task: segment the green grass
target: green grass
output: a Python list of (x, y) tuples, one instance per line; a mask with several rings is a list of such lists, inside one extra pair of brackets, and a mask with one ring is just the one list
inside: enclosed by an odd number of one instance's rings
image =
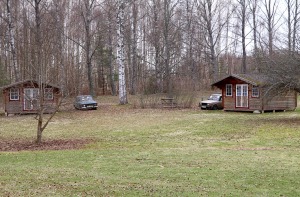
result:
[[(47, 128), (42, 139), (95, 139), (92, 143), (79, 150), (39, 151), (0, 152), (0, 196), (300, 196), (300, 167), (300, 112), (270, 113), (261, 114), (239, 113), (216, 111), (201, 111), (197, 109), (175, 110), (147, 109), (133, 109), (129, 106), (102, 106), (96, 111), (77, 111), (73, 110), (59, 112)], [(8, 117), (0, 116), (0, 127), (1, 139), (13, 139), (35, 140), (36, 121), (33, 116), (22, 116)]]

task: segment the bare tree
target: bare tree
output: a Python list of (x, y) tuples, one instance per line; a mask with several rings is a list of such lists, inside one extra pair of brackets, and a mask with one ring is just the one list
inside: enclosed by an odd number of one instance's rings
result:
[(114, 32), (113, 23), (110, 21), (115, 18), (113, 16), (116, 11), (114, 11), (115, 9), (112, 2), (109, 0), (106, 5), (107, 9), (106, 14), (107, 12), (107, 17), (106, 22), (107, 26), (107, 36), (108, 54), (108, 58), (109, 74), (110, 78), (109, 76), (111, 91), (112, 95), (117, 95), (117, 93), (115, 81), (115, 71), (113, 63), (113, 59), (114, 59), (113, 55), (114, 45), (113, 41), (114, 37)]
[(59, 81), (61, 92), (63, 96), (68, 94), (67, 89), (67, 85), (66, 68), (64, 58), (64, 48), (65, 44), (66, 44), (64, 35), (65, 33), (65, 28), (64, 26), (65, 22), (65, 18), (66, 0), (54, 0), (52, 1), (53, 11), (52, 16), (54, 21), (55, 27), (55, 35), (56, 45), (55, 45), (57, 53), (55, 56), (55, 61), (57, 65), (57, 78), (58, 83)]
[(173, 92), (172, 75), (172, 70), (173, 70), (175, 66), (175, 62), (171, 59), (173, 55), (172, 52), (174, 51), (175, 47), (176, 37), (178, 32), (176, 31), (178, 30), (176, 26), (175, 27), (173, 22), (177, 6), (179, 2), (180, 1), (163, 0), (163, 42), (164, 44), (163, 49), (164, 73), (165, 77), (164, 78), (166, 82), (166, 91), (169, 97), (172, 97)]
[(246, 31), (245, 33), (246, 27), (246, 20), (247, 22), (246, 15), (247, 5), (246, 0), (238, 0), (239, 6), (239, 8), (237, 10), (239, 17), (239, 18), (241, 22), (241, 30), (242, 48), (242, 60), (241, 73), (246, 73), (247, 69), (246, 61), (247, 57), (246, 46)]
[(296, 43), (298, 32), (299, 18), (300, 13), (298, 12), (300, 12), (299, 7), (299, 1), (297, 0), (295, 0), (294, 5), (294, 11), (293, 24), (293, 28), (292, 45), (292, 51), (295, 52), (296, 52)]
[(135, 95), (137, 90), (137, 65), (137, 46), (138, 32), (137, 28), (139, 8), (137, 1), (138, 0), (133, 0), (131, 4), (132, 8), (132, 35), (130, 41), (131, 41), (132, 51), (129, 51), (129, 55), (130, 53), (132, 57), (130, 77), (130, 93), (133, 95)]
[(278, 8), (278, 4), (277, 0), (264, 0), (264, 7), (265, 9), (263, 13), (264, 13), (264, 19), (267, 25), (268, 39), (268, 51), (270, 56), (272, 56), (273, 52), (274, 42), (275, 26), (278, 21), (277, 22), (275, 17)]
[[(219, 78), (220, 72), (218, 60), (218, 55), (219, 55), (216, 50), (220, 40), (220, 38), (222, 34), (223, 29), (227, 23), (228, 19), (232, 15), (219, 16), (224, 13), (223, 9), (227, 11), (226, 7), (221, 4), (221, 1), (218, 2), (210, 0), (198, 0), (197, 3), (197, 9), (200, 16), (198, 24), (199, 23), (203, 29), (205, 36), (205, 43), (207, 48), (209, 60), (209, 65), (211, 65), (212, 70), (211, 74), (214, 81), (215, 80)], [(229, 6), (229, 4), (225, 5)]]
[(300, 80), (299, 82), (300, 68), (299, 66), (300, 62), (300, 57), (298, 54), (294, 54), (292, 57), (288, 52), (284, 51), (283, 52), (279, 52), (275, 53), (275, 51), (271, 57), (265, 56), (264, 60), (264, 64), (262, 68), (262, 72), (267, 76), (268, 83), (271, 84), (271, 85), (268, 91), (269, 94), (277, 94), (284, 93), (290, 91), (294, 91), (300, 92)]
[(257, 37), (257, 16), (256, 18), (257, 12), (258, 0), (250, 0), (250, 10), (252, 15), (252, 19), (253, 27), (252, 25), (253, 35), (254, 50), (255, 54), (258, 50)]
[(287, 10), (287, 23), (288, 31), (287, 35), (288, 39), (288, 50), (291, 55), (293, 55), (296, 51), (296, 37), (298, 33), (299, 14), (299, 4), (298, 0), (286, 0)]
[[(47, 21), (47, 19), (51, 20), (50, 19), (48, 11), (49, 5), (47, 1), (43, 0), (33, 0), (35, 1), (30, 3), (34, 10), (34, 51), (35, 63), (34, 68), (36, 69), (33, 76), (37, 82), (39, 87), (37, 94), (38, 94), (37, 109), (37, 117), (36, 115), (37, 123), (37, 136), (36, 143), (42, 143), (42, 135), (44, 131), (57, 111), (62, 101), (56, 106), (51, 106), (54, 108), (53, 112), (50, 116), (45, 119), (44, 114), (47, 107), (49, 107), (45, 102), (45, 90), (50, 80), (49, 71), (49, 64), (52, 60), (51, 57), (53, 53), (50, 46), (54, 43), (50, 42), (52, 38), (50, 34), (52, 23), (51, 21)], [(46, 20), (48, 23), (46, 26)]]
[(85, 38), (85, 46), (84, 46), (86, 58), (87, 74), (89, 87), (89, 91), (92, 96), (95, 96), (94, 83), (92, 74), (93, 68), (92, 63), (92, 59), (94, 55), (95, 51), (95, 49), (92, 49), (92, 33), (91, 26), (93, 18), (92, 17), (92, 13), (96, 3), (95, 0), (84, 0), (83, 3), (83, 7), (85, 7), (81, 10), (81, 14), (84, 22)]
[(38, 122), (37, 129), (37, 138), (36, 142), (39, 144), (42, 140), (42, 134), (48, 123), (48, 121), (44, 126), (43, 123), (44, 121), (43, 116), (44, 112), (43, 103), (44, 95), (44, 91), (43, 87), (45, 83), (45, 78), (44, 74), (45, 70), (44, 65), (42, 62), (42, 54), (41, 47), (43, 46), (42, 41), (42, 32), (41, 28), (42, 22), (41, 9), (43, 1), (41, 0), (34, 0), (33, 4), (35, 19), (35, 48), (36, 64), (35, 68), (37, 69), (34, 76), (36, 81), (38, 81), (39, 89), (39, 102), (37, 118)]
[(162, 58), (162, 31), (160, 27), (163, 25), (162, 22), (162, 18), (160, 10), (162, 5), (161, 0), (152, 0), (147, 4), (148, 6), (149, 24), (148, 29), (149, 27), (149, 32), (147, 35), (149, 48), (151, 48), (151, 54), (153, 54), (153, 62), (151, 62), (151, 66), (153, 66), (155, 71), (154, 76), (155, 80), (155, 84), (154, 86), (156, 90), (156, 91), (153, 92), (163, 92), (163, 81)]
[(16, 82), (20, 80), (20, 72), (19, 67), (17, 62), (17, 58), (15, 42), (14, 25), (12, 20), (11, 7), (11, 0), (6, 0), (7, 16), (7, 20), (9, 32), (9, 39), (10, 49), (12, 56), (12, 63), (13, 73), (14, 79)]
[[(185, 0), (185, 7), (184, 11), (185, 15), (184, 20), (184, 27), (185, 27), (183, 32), (185, 36), (184, 46), (186, 46), (185, 65), (184, 65), (188, 70), (188, 76), (190, 76), (191, 80), (191, 85), (193, 90), (196, 90), (198, 84), (194, 82), (198, 81), (199, 71), (199, 67), (197, 67), (197, 64), (195, 56), (196, 56), (195, 50), (195, 46), (194, 42), (195, 40), (195, 36), (194, 36), (197, 32), (195, 24), (195, 19), (196, 17), (194, 13), (195, 13), (195, 6), (194, 2), (190, 2), (189, 0)], [(203, 50), (198, 50), (201, 51)]]

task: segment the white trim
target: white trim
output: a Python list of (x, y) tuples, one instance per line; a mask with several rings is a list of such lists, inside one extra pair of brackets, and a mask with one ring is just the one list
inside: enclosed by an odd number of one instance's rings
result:
[[(260, 95), (259, 87), (257, 86), (252, 85), (252, 96), (254, 98), (258, 98)], [(254, 95), (253, 93), (255, 92), (253, 90), (254, 88), (258, 91), (256, 93), (258, 94)]]
[[(34, 103), (38, 101), (39, 91), (39, 89), (37, 88), (24, 88), (24, 110), (31, 110), (35, 109), (33, 108), (38, 106), (34, 106), (36, 104)], [(28, 104), (30, 105), (25, 105)]]
[[(233, 94), (232, 84), (226, 84), (225, 89), (225, 96), (232, 96)], [(230, 92), (226, 91), (228, 90), (227, 87), (230, 87)], [(228, 94), (229, 93), (231, 94)]]
[[(236, 107), (247, 108), (248, 108), (249, 104), (248, 91), (248, 84), (236, 84), (236, 100), (235, 98)], [(239, 98), (240, 100), (240, 101), (238, 100)], [(239, 90), (240, 88), (240, 92)]]
[[(11, 96), (9, 96), (11, 101), (16, 101), (20, 100), (19, 90), (20, 92), (19, 88), (10, 88), (10, 90), (9, 95)], [(17, 90), (17, 92), (13, 92), (14, 94), (18, 94), (13, 96), (17, 96), (17, 98), (12, 98), (12, 89)]]
[[(44, 91), (44, 100), (53, 100), (54, 99), (53, 88), (45, 88)], [(46, 92), (47, 91), (49, 92)]]

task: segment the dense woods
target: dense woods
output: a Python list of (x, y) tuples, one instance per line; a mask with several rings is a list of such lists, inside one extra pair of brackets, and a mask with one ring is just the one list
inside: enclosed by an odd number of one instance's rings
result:
[[(279, 72), (289, 76), (295, 75), (298, 64), (297, 56), (299, 47), (299, 0), (154, 0), (0, 0), (0, 86), (27, 79), (33, 79), (59, 85), (64, 94), (90, 94), (94, 95), (107, 94), (117, 95), (121, 93), (120, 102), (127, 103), (126, 94), (165, 93), (171, 94), (177, 91), (194, 91), (208, 87), (211, 82), (226, 74), (235, 73), (262, 72), (271, 73), (278, 83)], [(292, 84), (295, 78), (283, 79), (290, 83), (290, 88), (299, 84)], [(286, 69), (292, 60), (293, 69)]]

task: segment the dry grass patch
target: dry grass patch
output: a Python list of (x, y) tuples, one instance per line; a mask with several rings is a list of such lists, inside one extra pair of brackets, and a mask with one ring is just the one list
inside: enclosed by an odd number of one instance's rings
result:
[[(57, 140), (63, 143), (70, 141), (82, 143), (81, 147), (65, 150), (46, 150), (38, 151), (0, 152), (0, 189), (5, 196), (154, 196), (297, 196), (300, 192), (299, 164), (300, 160), (300, 125), (296, 122), (300, 117), (299, 111), (271, 114), (227, 113), (222, 111), (202, 111), (198, 109), (173, 110), (153, 109), (133, 109), (132, 105), (121, 106), (117, 105), (105, 105), (100, 103), (99, 110), (88, 111), (66, 110), (58, 113), (45, 131), (44, 136), (45, 143)], [(15, 139), (22, 142), (34, 140), (36, 124), (32, 116), (18, 116), (14, 117), (0, 117), (0, 122), (6, 124), (0, 128), (1, 140), (8, 142)], [(110, 99), (98, 97), (99, 101), (110, 103)]]

